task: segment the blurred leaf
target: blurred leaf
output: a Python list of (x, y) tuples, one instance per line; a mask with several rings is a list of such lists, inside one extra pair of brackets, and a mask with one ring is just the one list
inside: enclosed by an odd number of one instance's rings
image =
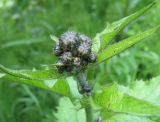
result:
[(140, 117), (128, 115), (126, 115), (118, 114), (110, 118), (105, 120), (104, 122), (154, 122), (156, 121), (148, 120), (150, 119), (144, 117)]
[(151, 35), (155, 32), (156, 32), (159, 27), (160, 26), (153, 28), (141, 33), (128, 38), (121, 41), (110, 46), (103, 51), (98, 55), (97, 63), (99, 63), (105, 61), (105, 60), (110, 58), (117, 54), (118, 54), (127, 49), (135, 44), (139, 42), (143, 39)]
[(154, 2), (152, 3), (139, 11), (133, 14), (122, 19), (111, 24), (107, 24), (107, 26), (102, 32), (97, 34), (95, 38), (94, 37), (93, 51), (98, 52), (100, 48), (101, 52), (104, 48), (106, 48), (107, 45), (109, 41), (111, 41), (120, 31), (121, 30), (128, 24), (143, 14), (148, 10), (154, 5), (155, 5), (156, 2)]
[(26, 39), (13, 41), (5, 43), (1, 45), (1, 48), (6, 48), (18, 46), (26, 45), (30, 45), (36, 43), (45, 42), (47, 42), (45, 41), (49, 39), (46, 37), (42, 37), (40, 38), (36, 38)]
[(70, 91), (69, 86), (66, 80), (64, 79), (55, 79), (59, 77), (60, 77), (60, 73), (59, 75), (56, 71), (54, 73), (54, 70), (50, 70), (34, 71), (17, 71), (8, 69), (1, 65), (0, 66), (0, 71), (1, 71), (6, 74), (2, 75), (1, 75), (3, 79), (16, 82), (23, 84), (26, 84), (40, 88), (51, 91), (64, 95), (68, 96), (70, 95)]
[(6, 75), (1, 73), (0, 74), (0, 78), (4, 77)]
[(85, 115), (85, 113), (83, 109), (77, 110), (76, 108), (72, 103), (69, 98), (65, 97), (61, 98), (59, 105), (57, 109), (58, 109), (57, 113), (55, 113), (55, 115), (57, 119), (57, 121), (55, 122), (86, 122)]
[(94, 100), (96, 104), (100, 106), (102, 109), (109, 110), (115, 113), (128, 114), (138, 116), (160, 116), (160, 106), (155, 105), (149, 102), (142, 99), (139, 99), (128, 95), (123, 93), (118, 90), (118, 85), (116, 84), (113, 85), (104, 89), (103, 90), (102, 92), (98, 93), (94, 96)]
[(50, 35), (50, 37), (54, 42), (58, 42), (59, 39), (57, 39), (59, 38), (54, 35)]

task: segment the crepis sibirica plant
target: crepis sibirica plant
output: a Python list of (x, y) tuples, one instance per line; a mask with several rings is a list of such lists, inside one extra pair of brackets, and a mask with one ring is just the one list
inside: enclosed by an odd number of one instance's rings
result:
[[(86, 70), (89, 68), (86, 66), (90, 65), (91, 69), (94, 70), (92, 67), (96, 67), (101, 63), (118, 54), (139, 42), (143, 39), (156, 32), (159, 26), (157, 26), (144, 32), (140, 33), (119, 41), (119, 42), (111, 44), (109, 42), (113, 40), (118, 33), (126, 26), (134, 20), (146, 12), (152, 7), (155, 6), (156, 2), (154, 2), (135, 13), (120, 20), (107, 25), (107, 27), (101, 32), (96, 34), (94, 38), (89, 37), (84, 34), (82, 34), (75, 32), (64, 32), (58, 39), (55, 35), (50, 37), (55, 41), (53, 50), (54, 54), (57, 58), (57, 60), (54, 64), (55, 67), (51, 69), (39, 70), (27, 71), (29, 70), (12, 70), (7, 68), (0, 64), (0, 79), (18, 82), (19, 83), (23, 83), (37, 87), (54, 92), (60, 94), (64, 96), (60, 101), (57, 113), (55, 113), (55, 116), (59, 122), (66, 122), (70, 119), (70, 122), (101, 122), (102, 120), (105, 122), (113, 122), (120, 119), (124, 121), (130, 117), (132, 118), (128, 120), (133, 120), (133, 114), (135, 119), (144, 120), (145, 116), (160, 115), (160, 107), (152, 104), (147, 101), (136, 98), (123, 93), (123, 92), (118, 90), (119, 86), (118, 84), (114, 84), (111, 86), (106, 87), (102, 89), (98, 87), (94, 88), (88, 80)], [(70, 116), (66, 115), (67, 112), (75, 116)], [(143, 118), (139, 118), (139, 114), (143, 115)], [(70, 108), (69, 110), (63, 110), (66, 108)], [(97, 83), (97, 87), (98, 86), (102, 85)], [(98, 75), (98, 72), (95, 73)], [(65, 115), (63, 112), (65, 111)]]

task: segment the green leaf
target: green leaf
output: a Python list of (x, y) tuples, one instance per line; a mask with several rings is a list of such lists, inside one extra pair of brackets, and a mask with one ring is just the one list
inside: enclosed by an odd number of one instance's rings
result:
[(149, 119), (144, 117), (140, 117), (128, 115), (116, 114), (116, 115), (110, 118), (105, 120), (104, 122), (155, 122), (151, 120), (149, 120)]
[(160, 116), (160, 106), (157, 106), (146, 101), (132, 97), (133, 96), (124, 95), (122, 99), (114, 105), (113, 105), (111, 109), (116, 112), (118, 112), (130, 114), (136, 115), (149, 116)]
[(62, 75), (60, 74), (55, 70), (54, 69), (50, 70), (43, 70), (35, 71), (23, 70), (17, 71), (19, 70), (12, 70), (7, 68), (0, 64), (0, 71), (6, 74), (19, 78), (31, 80), (39, 80), (54, 79), (58, 78)]
[(67, 77), (66, 79), (68, 84), (70, 88), (71, 96), (75, 98), (82, 98), (82, 96), (79, 92), (77, 88), (78, 88), (77, 84), (77, 80), (76, 82), (73, 77)]
[(59, 38), (54, 35), (50, 35), (50, 37), (54, 42), (58, 42), (59, 39), (57, 39)]
[(36, 43), (47, 42), (44, 40), (48, 40), (48, 38), (46, 37), (43, 37), (39, 38), (35, 38), (27, 39), (17, 40), (10, 42), (5, 43), (1, 45), (1, 48), (6, 48), (18, 46), (26, 45), (30, 45)]
[(156, 77), (148, 81), (144, 81), (146, 82), (142, 81), (144, 80), (136, 81), (128, 87), (120, 86), (121, 91), (122, 91), (127, 94), (136, 98), (141, 99), (142, 99), (156, 105), (160, 105), (160, 101), (159, 103), (160, 99), (160, 76)]
[(94, 97), (94, 102), (102, 108), (102, 109), (109, 110), (115, 113), (128, 114), (138, 116), (160, 116), (160, 106), (155, 105), (147, 101), (130, 96), (119, 91), (118, 85), (117, 84), (113, 84), (115, 85), (102, 89), (104, 90), (99, 93), (97, 93)]
[(125, 50), (137, 43), (141, 41), (143, 39), (151, 35), (155, 32), (156, 32), (159, 27), (160, 26), (153, 28), (141, 33), (128, 38), (121, 41), (110, 46), (98, 55), (98, 58), (96, 63), (99, 63), (105, 61), (105, 60), (110, 58), (115, 55), (120, 53)]
[(101, 51), (105, 48), (109, 41), (111, 41), (124, 27), (137, 18), (149, 10), (152, 6), (156, 4), (156, 2), (154, 2), (150, 4), (144, 8), (133, 14), (122, 19), (111, 24), (107, 24), (107, 27), (100, 33), (98, 33), (94, 39), (94, 42), (92, 50), (96, 52), (98, 52), (100, 48)]
[(110, 86), (104, 89), (99, 93), (97, 93), (94, 97), (94, 102), (98, 105), (105, 108), (109, 108), (109, 107), (112, 103), (113, 105), (124, 96), (118, 92), (118, 88), (116, 84), (112, 85), (114, 86)]
[(0, 78), (4, 77), (5, 75), (6, 74), (0, 73)]
[(0, 78), (14, 82), (21, 83), (21, 84), (25, 84), (33, 86), (47, 90), (58, 93), (63, 95), (68, 96), (70, 95), (70, 91), (69, 86), (66, 80), (64, 79), (56, 79), (62, 76), (55, 71), (53, 70), (31, 71), (18, 71), (9, 69), (5, 67), (0, 64), (0, 71), (3, 72), (3, 73)]
[(82, 109), (78, 110), (72, 103), (69, 98), (65, 97), (61, 98), (59, 105), (57, 109), (59, 110), (57, 111), (59, 112), (55, 113), (55, 115), (57, 119), (57, 121), (55, 122), (86, 122), (85, 113), (84, 109)]

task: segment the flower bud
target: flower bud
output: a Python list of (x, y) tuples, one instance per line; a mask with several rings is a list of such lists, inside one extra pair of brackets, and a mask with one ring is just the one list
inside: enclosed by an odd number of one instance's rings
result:
[(89, 62), (94, 63), (96, 61), (97, 57), (95, 53), (91, 52), (89, 56)]
[(66, 50), (64, 51), (72, 49), (76, 47), (76, 44), (78, 40), (78, 36), (77, 33), (71, 32), (67, 32), (63, 34), (62, 35), (60, 38), (61, 43), (62, 41), (63, 50)]
[(54, 48), (54, 54), (57, 56), (61, 56), (59, 55), (63, 52), (62, 51), (60, 47), (59, 43), (56, 43), (55, 47)]
[(59, 41), (56, 45), (54, 49), (54, 51), (55, 55), (59, 57), (58, 61), (57, 62), (57, 68), (60, 73), (63, 73), (64, 71), (69, 72), (76, 73), (86, 69), (88, 63), (92, 63), (95, 62), (97, 57), (96, 56), (92, 51), (91, 53), (92, 41), (89, 37), (88, 37), (82, 34), (80, 34), (80, 35), (74, 32), (65, 32), (64, 35), (63, 33), (59, 39)]
[(65, 69), (65, 67), (62, 61), (59, 59), (56, 64), (58, 65), (56, 66), (59, 73), (63, 73)]
[(63, 63), (71, 63), (72, 59), (73, 59), (72, 54), (71, 52), (65, 52), (60, 56), (60, 60), (61, 59)]
[(91, 51), (91, 49), (89, 45), (85, 43), (83, 43), (79, 46), (78, 51), (79, 55), (81, 56), (85, 56), (89, 55), (89, 54)]

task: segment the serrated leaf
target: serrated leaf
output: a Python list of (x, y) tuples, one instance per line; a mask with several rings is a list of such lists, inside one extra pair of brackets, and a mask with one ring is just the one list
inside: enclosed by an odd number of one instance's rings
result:
[(55, 122), (86, 122), (85, 113), (84, 109), (79, 109), (81, 110), (76, 109), (76, 108), (72, 103), (69, 98), (65, 97), (61, 98), (61, 99), (59, 103), (58, 110), (57, 114), (56, 112), (55, 115), (57, 119), (57, 121)]
[(132, 97), (133, 96), (124, 95), (122, 99), (116, 104), (112, 107), (114, 108), (110, 108), (117, 112), (128, 113), (128, 114), (149, 116), (160, 116), (160, 106), (157, 106), (146, 101)]
[(149, 119), (144, 117), (140, 117), (128, 115), (126, 115), (118, 114), (108, 119), (104, 120), (104, 122), (155, 122)]
[(143, 99), (143, 100), (147, 101), (156, 105), (160, 105), (160, 101), (159, 103), (160, 99), (160, 76), (156, 77), (148, 81), (143, 82), (145, 81), (142, 80), (133, 82), (135, 83), (133, 84), (132, 84), (128, 87), (120, 86), (121, 91), (123, 91), (125, 93), (130, 95), (131, 96), (135, 97), (139, 99)]
[(100, 33), (98, 33), (94, 39), (94, 42), (92, 50), (96, 52), (98, 52), (100, 50), (102, 51), (105, 47), (106, 49), (106, 46), (110, 40), (112, 40), (120, 31), (121, 30), (127, 25), (134, 20), (143, 14), (148, 10), (154, 5), (155, 5), (156, 2), (154, 2), (150, 4), (144, 8), (133, 14), (122, 19), (111, 24), (107, 24), (107, 27)]
[(130, 96), (119, 91), (118, 87), (119, 86), (115, 84), (115, 85), (105, 88), (102, 92), (98, 93), (94, 96), (94, 102), (98, 105), (103, 109), (110, 110), (116, 113), (127, 114), (143, 116), (160, 116), (160, 106), (158, 106), (148, 102), (148, 101), (143, 100)]
[(2, 78), (1, 76), (0, 78), (14, 82), (21, 83), (21, 84), (25, 84), (33, 86), (47, 90), (58, 93), (63, 95), (68, 96), (70, 95), (70, 91), (69, 86), (66, 80), (64, 79), (58, 79), (61, 75), (55, 72), (53, 71), (55, 70), (50, 70), (34, 71), (18, 71), (9, 69), (1, 65), (0, 66), (0, 71), (4, 73)]
[(141, 33), (128, 38), (121, 41), (110, 46), (109, 47), (99, 54), (98, 53), (98, 58), (96, 63), (99, 63), (105, 61), (105, 60), (110, 58), (113, 57), (113, 56), (118, 54), (127, 49), (135, 44), (139, 42), (143, 39), (151, 35), (155, 32), (156, 32), (156, 31), (159, 27), (160, 26), (153, 28)]

